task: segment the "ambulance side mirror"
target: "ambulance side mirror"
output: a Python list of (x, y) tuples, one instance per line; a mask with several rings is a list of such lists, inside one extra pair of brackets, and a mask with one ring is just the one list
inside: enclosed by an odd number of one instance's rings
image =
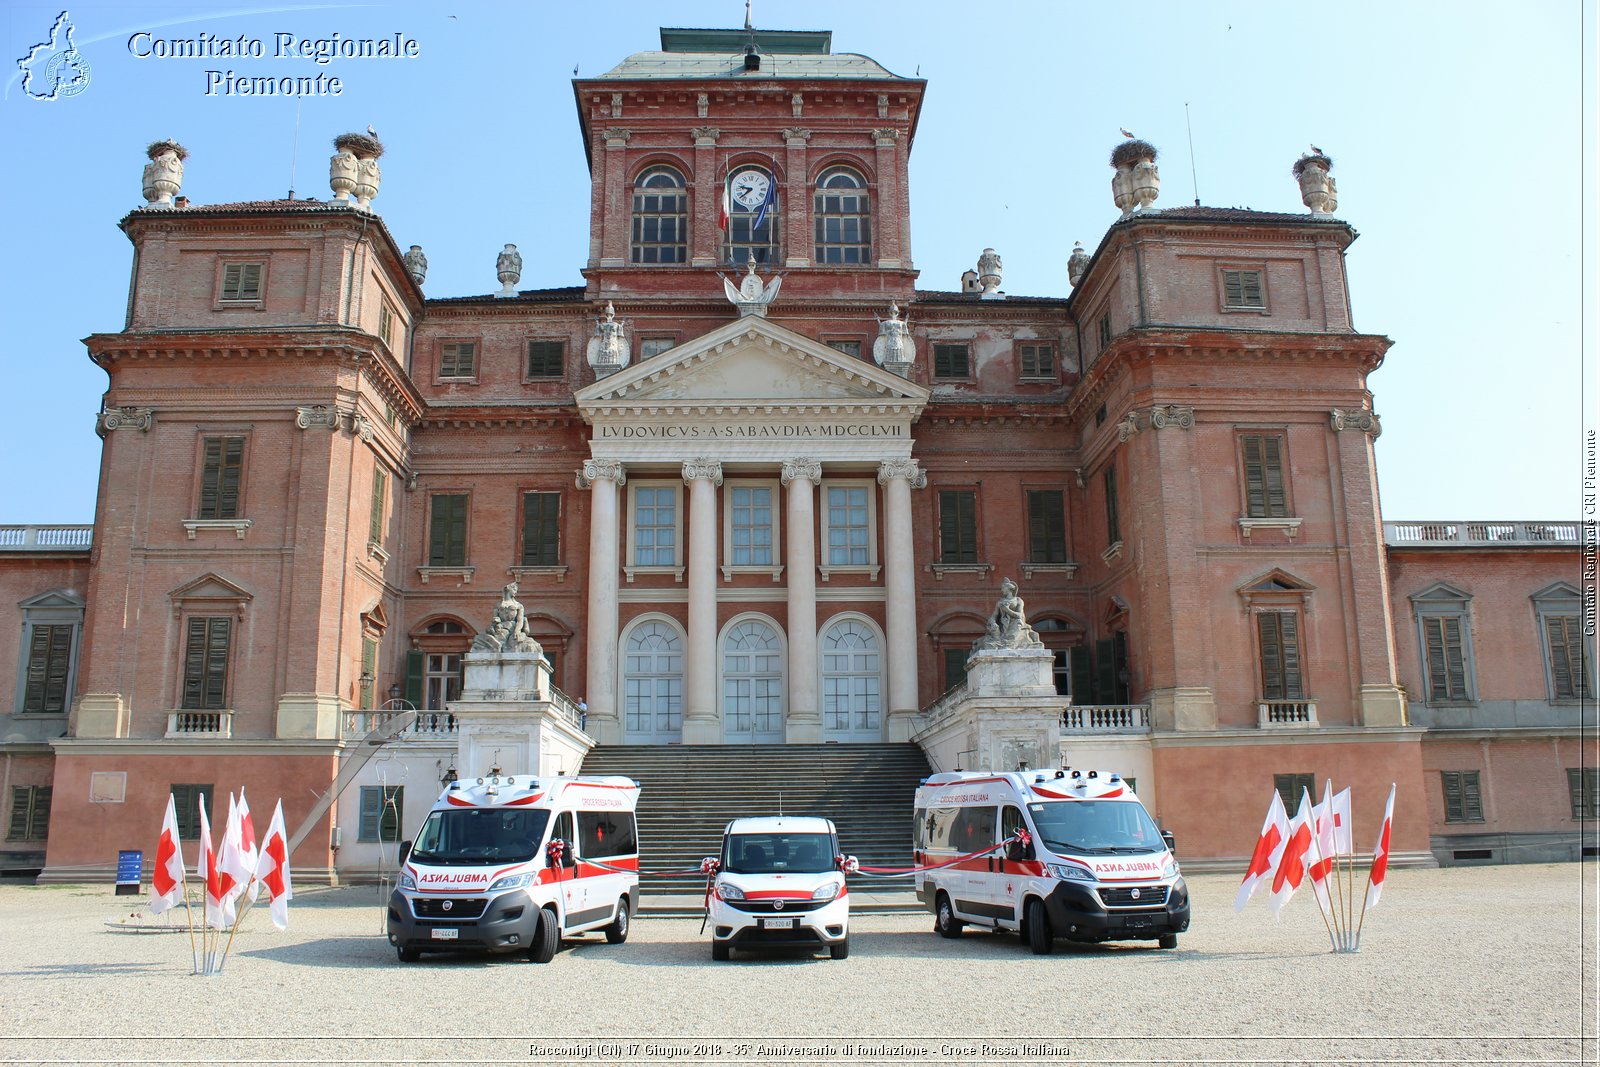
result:
[(413, 842), (409, 840), (400, 842), (398, 853), (398, 865), (404, 866), (412, 850)]
[(1176, 853), (1175, 838), (1172, 832), (1168, 831), (1162, 831), (1161, 836), (1168, 850), (1175, 855)]

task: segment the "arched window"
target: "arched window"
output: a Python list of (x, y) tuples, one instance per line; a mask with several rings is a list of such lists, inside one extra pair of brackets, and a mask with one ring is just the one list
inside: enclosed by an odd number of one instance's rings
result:
[(781, 737), (783, 730), (783, 671), (781, 643), (775, 629), (760, 620), (750, 619), (734, 625), (725, 635), (723, 663), (723, 703), (725, 736), (729, 739), (770, 740)]
[(681, 738), (683, 655), (681, 638), (675, 627), (665, 621), (645, 621), (633, 628), (626, 639), (624, 659), (625, 731), (628, 741), (668, 743)]
[(658, 165), (644, 171), (635, 183), (633, 201), (632, 263), (685, 263), (687, 259), (687, 195), (683, 178), (675, 169)]
[(725, 192), (724, 208), (727, 214), (725, 230), (725, 258), (728, 263), (739, 265), (752, 261), (757, 264), (775, 263), (777, 259), (777, 237), (780, 208), (776, 178), (764, 168), (749, 166), (736, 166), (729, 175)]
[(859, 619), (843, 619), (828, 628), (821, 641), (823, 718), (825, 732), (830, 739), (881, 740), (881, 641), (875, 630)]
[(823, 172), (818, 181), (814, 209), (815, 231), (815, 261), (820, 264), (842, 264), (865, 265), (871, 262), (869, 193), (865, 181), (857, 172), (845, 167), (833, 167)]

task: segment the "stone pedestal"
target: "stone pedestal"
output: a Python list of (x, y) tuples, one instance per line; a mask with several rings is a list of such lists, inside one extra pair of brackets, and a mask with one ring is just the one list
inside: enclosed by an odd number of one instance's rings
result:
[(1045, 648), (982, 649), (968, 659), (966, 683), (916, 719), (916, 726), (910, 739), (923, 747), (936, 771), (969, 770), (996, 771), (1055, 766), (1061, 732), (1060, 718), (1067, 701), (1055, 692), (1052, 673), (1053, 655)]
[(116, 738), (127, 737), (129, 732), (129, 715), (125, 700), (121, 693), (91, 693), (83, 696), (77, 703), (74, 736), (80, 738)]
[(550, 664), (541, 652), (469, 652), (464, 659), (464, 683), (461, 698), (448, 704), (448, 712), (455, 716), (458, 735), (457, 773), (462, 779), (484, 777), (497, 767), (506, 775), (575, 775), (595, 741), (582, 731), (565, 706), (553, 700), (550, 685)]
[(283, 693), (278, 703), (275, 720), (275, 736), (280, 739), (332, 739), (340, 736), (340, 722), (343, 706), (335, 695), (308, 693)]
[(1409, 720), (1405, 695), (1397, 686), (1384, 684), (1361, 685), (1360, 692), (1361, 725), (1369, 727), (1391, 727), (1409, 725)]
[(1150, 692), (1151, 726), (1154, 731), (1214, 731), (1217, 727), (1217, 714), (1213, 694), (1209, 687), (1174, 687)]

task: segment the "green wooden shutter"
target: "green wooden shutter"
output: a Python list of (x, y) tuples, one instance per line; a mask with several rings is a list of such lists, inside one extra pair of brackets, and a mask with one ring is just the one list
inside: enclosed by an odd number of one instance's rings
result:
[(206, 637), (204, 704), (200, 705), (207, 709), (221, 709), (226, 707), (227, 665), (231, 641), (231, 619), (224, 617), (213, 617), (208, 620), (208, 631)]
[(379, 821), (379, 837), (381, 841), (392, 842), (400, 840), (403, 809), (403, 786), (383, 786), (383, 806)]
[(1252, 307), (1260, 307), (1264, 305), (1261, 277), (1260, 271), (1244, 271), (1240, 273), (1242, 305)]
[(559, 514), (560, 494), (552, 492), (531, 492), (524, 494), (523, 566), (553, 566), (559, 564)]
[(432, 509), (430, 539), (430, 566), (464, 566), (466, 559), (466, 527), (467, 499), (466, 495), (446, 494), (437, 494), (432, 497)]
[(967, 490), (945, 490), (939, 496), (941, 563), (954, 564), (977, 562), (975, 499), (975, 493)]
[(966, 681), (966, 662), (970, 654), (969, 650), (962, 648), (946, 648), (944, 652), (945, 680), (945, 690), (952, 688)]
[(1114, 466), (1108, 466), (1105, 470), (1103, 476), (1108, 538), (1108, 542), (1113, 544), (1122, 540), (1120, 529), (1120, 521), (1115, 470)]
[(417, 708), (422, 707), (423, 698), (425, 663), (425, 653), (419, 649), (409, 649), (406, 654), (405, 699)]
[(1094, 702), (1094, 689), (1090, 653), (1086, 646), (1078, 645), (1070, 649), (1071, 694), (1074, 704), (1086, 704)]
[(1287, 699), (1291, 697), (1287, 682), (1288, 674), (1285, 649), (1286, 639), (1282, 627), (1283, 617), (1288, 613), (1278, 612), (1262, 612), (1257, 615), (1258, 627), (1261, 648), (1262, 690), (1263, 698), (1268, 700)]
[(360, 791), (360, 804), (358, 834), (358, 841), (378, 841), (379, 823), (382, 806), (382, 791), (380, 787), (363, 786)]
[(223, 439), (213, 437), (205, 439), (203, 447), (202, 473), (199, 504), (197, 517), (203, 519), (212, 519), (217, 518), (223, 447)]
[(1446, 620), (1438, 618), (1426, 618), (1424, 622), (1428, 669), (1428, 692), (1430, 700), (1449, 700), (1448, 674), (1446, 665), (1444, 624)]
[(388, 480), (387, 472), (382, 466), (374, 468), (374, 474), (369, 525), (369, 542), (381, 545), (385, 526), (384, 522)]
[(52, 787), (35, 787), (33, 791), (33, 802), (31, 811), (28, 837), (32, 840), (43, 840), (47, 838), (52, 799)]
[(26, 840), (30, 821), (32, 792), (29, 787), (12, 787), (12, 801), (7, 834), (7, 840)]
[(378, 641), (370, 637), (362, 636), (361, 676), (364, 680), (361, 687), (360, 698), (360, 707), (370, 710), (375, 706), (375, 698), (377, 690), (377, 676)]
[(25, 682), (23, 712), (28, 713), (54, 713), (66, 710), (66, 687), (74, 627), (70, 623), (60, 625), (34, 626), (31, 632)]
[(1114, 641), (1110, 639), (1096, 640), (1094, 657), (1095, 679), (1095, 689), (1093, 703), (1107, 705), (1116, 703), (1116, 675)]
[(1242, 306), (1244, 300), (1243, 271), (1224, 271), (1223, 275), (1225, 291), (1225, 306), (1233, 307)]
[(245, 300), (258, 300), (260, 293), (260, 280), (262, 268), (260, 264), (244, 264), (240, 272), (240, 278), (238, 298)]

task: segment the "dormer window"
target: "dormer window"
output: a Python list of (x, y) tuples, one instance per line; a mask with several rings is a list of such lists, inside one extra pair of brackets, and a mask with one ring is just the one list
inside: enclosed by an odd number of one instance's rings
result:
[(687, 194), (683, 177), (672, 167), (659, 166), (646, 169), (633, 186), (632, 262), (638, 264), (679, 264), (687, 262)]
[(871, 261), (869, 196), (866, 183), (858, 173), (848, 167), (833, 167), (823, 172), (818, 181), (814, 204), (815, 246), (815, 259), (818, 264), (838, 264), (865, 265)]

